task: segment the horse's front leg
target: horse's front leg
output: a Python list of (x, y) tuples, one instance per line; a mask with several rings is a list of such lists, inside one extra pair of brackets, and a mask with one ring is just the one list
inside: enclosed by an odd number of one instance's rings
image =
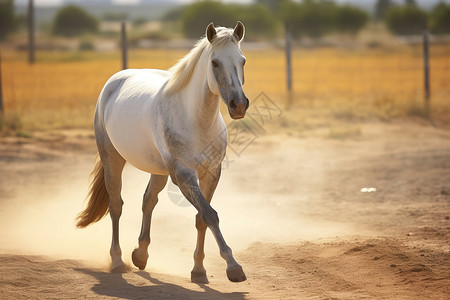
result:
[[(221, 257), (227, 262), (227, 275), (229, 280), (233, 282), (239, 282), (247, 280), (242, 268), (233, 257), (231, 248), (226, 243), (220, 230), (218, 214), (210, 205), (203, 194), (197, 182), (198, 176), (196, 171), (179, 165), (177, 165), (171, 173), (172, 180), (177, 184), (183, 194), (194, 207), (196, 208), (205, 224), (212, 232), (216, 240), (219, 247)], [(204, 231), (200, 225), (200, 229), (199, 232), (200, 248), (203, 248), (204, 240)], [(203, 250), (199, 251), (198, 261), (202, 261), (204, 255)], [(204, 270), (203, 266), (203, 262), (201, 262), (201, 266), (197, 265), (200, 271)]]
[(148, 255), (148, 247), (151, 241), (150, 236), (150, 230), (152, 214), (153, 210), (156, 205), (158, 201), (158, 196), (159, 192), (163, 189), (167, 182), (168, 176), (158, 175), (152, 175), (144, 195), (142, 209), (143, 213), (141, 230), (139, 238), (139, 247), (134, 250), (132, 254), (132, 260), (135, 266), (142, 270), (144, 269), (147, 263)]
[[(205, 268), (204, 269), (203, 263), (205, 256), (204, 249), (204, 245), (207, 227), (205, 223), (202, 218), (200, 212), (196, 216), (197, 239), (196, 248), (194, 252), (194, 266), (191, 272), (191, 281), (197, 283), (208, 283), (208, 281)], [(210, 203), (213, 195), (218, 183), (220, 177), (221, 171), (221, 164), (215, 168), (217, 169), (206, 172), (199, 180), (201, 190), (207, 202)]]

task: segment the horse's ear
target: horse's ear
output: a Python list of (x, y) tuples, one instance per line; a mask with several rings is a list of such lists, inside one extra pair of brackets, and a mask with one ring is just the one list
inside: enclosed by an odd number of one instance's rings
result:
[(214, 24), (211, 22), (208, 26), (206, 30), (206, 35), (209, 42), (211, 43), (214, 39), (216, 35), (216, 31), (214, 27)]
[(245, 28), (243, 24), (239, 21), (238, 20), (237, 24), (234, 29), (234, 33), (239, 41), (241, 41), (243, 39), (245, 32)]

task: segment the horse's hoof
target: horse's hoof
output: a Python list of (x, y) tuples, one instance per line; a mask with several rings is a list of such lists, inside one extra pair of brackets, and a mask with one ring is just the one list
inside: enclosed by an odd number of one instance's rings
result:
[(208, 284), (209, 282), (207, 277), (206, 272), (197, 272), (191, 271), (191, 282), (193, 283), (204, 284)]
[(122, 264), (111, 268), (111, 273), (127, 273), (128, 270), (126, 265), (124, 264)]
[(132, 258), (133, 264), (141, 270), (144, 270), (146, 266), (147, 262), (147, 258), (146, 260), (140, 260), (142, 259), (138, 258), (137, 253), (136, 255), (138, 249), (134, 249), (132, 253)]
[(243, 271), (242, 267), (239, 265), (238, 266), (230, 269), (227, 269), (227, 275), (228, 279), (232, 282), (241, 282), (246, 280), (247, 279), (245, 274)]

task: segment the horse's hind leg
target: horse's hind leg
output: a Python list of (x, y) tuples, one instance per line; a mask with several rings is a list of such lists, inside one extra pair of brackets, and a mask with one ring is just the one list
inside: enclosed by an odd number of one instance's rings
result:
[(151, 241), (150, 236), (150, 229), (152, 214), (154, 208), (158, 201), (158, 197), (159, 192), (163, 189), (167, 182), (168, 176), (164, 175), (152, 175), (147, 187), (144, 195), (142, 208), (143, 214), (141, 232), (139, 238), (139, 247), (134, 250), (132, 254), (132, 260), (135, 266), (142, 270), (144, 269), (147, 263), (148, 255), (148, 247)]
[[(197, 283), (208, 283), (207, 275), (206, 274), (206, 270), (203, 265), (203, 261), (205, 257), (204, 249), (204, 245), (207, 227), (205, 223), (202, 218), (200, 212), (196, 216), (197, 239), (196, 248), (194, 252), (194, 266), (191, 272), (191, 281)], [(209, 172), (199, 179), (200, 188), (207, 202), (210, 203), (213, 195), (218, 183), (220, 176), (221, 170), (220, 166), (213, 172)]]
[(103, 135), (99, 136), (96, 132), (97, 139), (97, 143), (101, 160), (104, 168), (105, 184), (109, 197), (109, 210), (112, 223), (112, 239), (110, 253), (112, 260), (111, 272), (118, 273), (126, 272), (126, 267), (121, 257), (121, 250), (119, 242), (119, 220), (122, 213), (122, 208), (123, 202), (121, 196), (122, 181), (121, 176), (126, 161), (117, 151), (113, 146), (109, 139)]

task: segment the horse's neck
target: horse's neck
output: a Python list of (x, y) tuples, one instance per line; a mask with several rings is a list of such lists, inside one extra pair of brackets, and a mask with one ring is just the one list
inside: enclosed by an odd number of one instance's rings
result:
[(186, 101), (186, 108), (189, 115), (190, 119), (195, 121), (201, 127), (205, 129), (211, 129), (218, 121), (219, 112), (220, 108), (219, 97), (212, 93), (207, 82), (206, 65), (207, 61), (205, 55), (202, 55), (195, 67), (192, 77), (182, 93), (184, 93), (182, 101)]

